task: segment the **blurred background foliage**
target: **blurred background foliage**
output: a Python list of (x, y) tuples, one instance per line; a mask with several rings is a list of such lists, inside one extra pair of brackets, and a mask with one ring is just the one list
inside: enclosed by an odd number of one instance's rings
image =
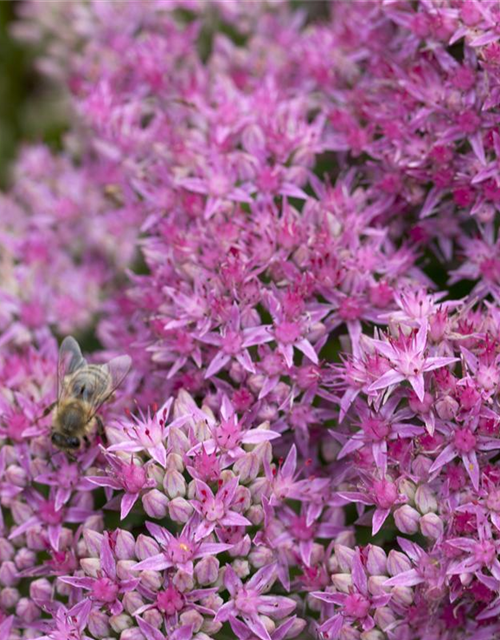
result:
[[(64, 96), (58, 87), (36, 70), (36, 60), (40, 52), (37, 48), (18, 41), (12, 34), (12, 26), (18, 15), (23, 0), (0, 0), (0, 188), (5, 189), (9, 183), (9, 169), (21, 143), (43, 142), (56, 149), (60, 147), (62, 136), (66, 129), (67, 110), (64, 104)], [(305, 9), (308, 21), (322, 20), (327, 16), (329, 0), (289, 0), (295, 8)], [(63, 2), (66, 0), (37, 0), (41, 2)], [(111, 2), (115, 0), (101, 0)]]
[(60, 146), (61, 136), (65, 129), (63, 98), (59, 90), (37, 71), (35, 63), (37, 52), (36, 47), (31, 47), (16, 40), (11, 31), (22, 0), (0, 0), (0, 188), (5, 188), (9, 181), (9, 168), (22, 142), (37, 142), (42, 141), (55, 148)]

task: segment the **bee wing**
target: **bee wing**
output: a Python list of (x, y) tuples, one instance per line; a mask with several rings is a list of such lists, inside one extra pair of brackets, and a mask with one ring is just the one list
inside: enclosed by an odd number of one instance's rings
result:
[(92, 385), (95, 391), (86, 399), (91, 405), (92, 408), (91, 415), (92, 417), (102, 405), (114, 392), (123, 381), (130, 369), (131, 365), (131, 358), (127, 354), (113, 359), (106, 364), (97, 367), (107, 378), (107, 384), (98, 384), (97, 379), (95, 385)]
[(73, 374), (80, 369), (87, 366), (87, 362), (83, 357), (80, 347), (74, 337), (68, 336), (63, 341), (60, 347), (59, 351), (57, 375), (58, 381), (58, 400), (60, 400), (64, 392), (65, 384), (65, 378)]

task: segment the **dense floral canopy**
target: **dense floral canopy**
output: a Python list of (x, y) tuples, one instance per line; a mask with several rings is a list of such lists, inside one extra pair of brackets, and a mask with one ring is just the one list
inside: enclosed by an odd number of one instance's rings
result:
[[(500, 238), (500, 2), (496, 0), (369, 0), (304, 4), (281, 1), (183, 0), (26, 2), (15, 28), (17, 37), (39, 44), (39, 65), (64, 91), (71, 106), (69, 127), (61, 152), (37, 144), (24, 147), (13, 169), (12, 186), (0, 198), (0, 639), (241, 640), (486, 640), (500, 635)], [(87, 355), (96, 364), (125, 353), (132, 357), (132, 371), (101, 413), (106, 429), (73, 457), (51, 446), (51, 417), (43, 412), (56, 398), (58, 342), (69, 333), (100, 347)]]

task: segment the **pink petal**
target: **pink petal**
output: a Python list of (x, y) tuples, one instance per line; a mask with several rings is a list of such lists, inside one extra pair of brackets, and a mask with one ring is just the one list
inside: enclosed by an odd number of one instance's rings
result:
[(207, 369), (203, 378), (207, 379), (215, 375), (231, 360), (231, 356), (228, 355), (223, 352), (218, 352), (211, 362)]
[(374, 391), (384, 389), (388, 387), (404, 380), (405, 378), (403, 375), (392, 369), (385, 373), (376, 381), (370, 385), (368, 391)]
[(372, 535), (376, 535), (379, 531), (390, 513), (390, 509), (381, 509), (377, 508), (373, 514), (372, 525)]
[(139, 493), (130, 494), (132, 493), (125, 493), (122, 497), (121, 501), (120, 518), (122, 520), (126, 518), (132, 508), (139, 497)]
[(318, 364), (319, 360), (315, 350), (311, 343), (307, 339), (303, 339), (295, 343), (296, 348), (302, 352), (308, 358), (315, 364)]
[(415, 569), (411, 569), (411, 570), (401, 573), (391, 578), (383, 583), (384, 586), (415, 586), (422, 583), (425, 580), (421, 577), (419, 575)]
[(438, 470), (447, 463), (454, 459), (456, 457), (457, 453), (454, 445), (448, 444), (439, 455), (431, 466), (428, 472), (432, 473)]

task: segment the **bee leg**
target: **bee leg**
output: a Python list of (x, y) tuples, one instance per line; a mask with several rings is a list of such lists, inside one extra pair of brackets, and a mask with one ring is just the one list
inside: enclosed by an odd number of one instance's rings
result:
[(84, 434), (83, 439), (85, 443), (87, 449), (90, 445), (90, 441), (89, 438), (85, 435)]
[(104, 425), (100, 417), (96, 416), (97, 429), (97, 433), (101, 440), (103, 444), (106, 442), (106, 437), (105, 432)]
[(47, 407), (45, 409), (42, 413), (37, 419), (36, 417), (36, 422), (44, 418), (52, 412), (55, 407), (57, 403), (58, 402), (54, 402)]

